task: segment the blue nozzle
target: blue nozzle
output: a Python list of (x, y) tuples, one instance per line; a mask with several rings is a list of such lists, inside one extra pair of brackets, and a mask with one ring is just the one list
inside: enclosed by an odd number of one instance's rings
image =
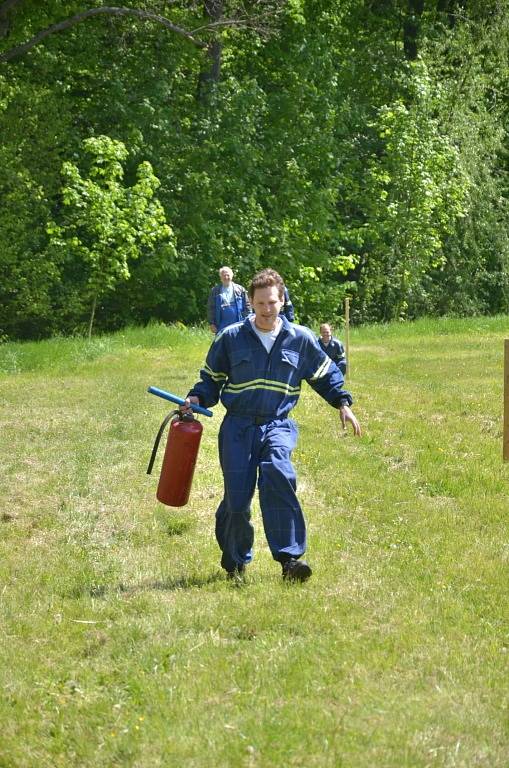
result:
[[(171, 393), (156, 387), (150, 386), (147, 391), (161, 398), (179, 405), (185, 405), (185, 400)], [(206, 416), (211, 417), (213, 416), (213, 412), (197, 404), (191, 403), (190, 406), (193, 411)]]

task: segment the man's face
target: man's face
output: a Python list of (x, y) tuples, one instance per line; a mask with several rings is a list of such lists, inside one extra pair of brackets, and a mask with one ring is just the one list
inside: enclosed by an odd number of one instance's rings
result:
[(233, 276), (233, 272), (231, 270), (227, 269), (223, 269), (219, 272), (221, 281), (225, 286), (230, 284), (232, 280)]
[(277, 286), (270, 286), (263, 288), (257, 288), (254, 293), (251, 304), (255, 314), (255, 324), (259, 329), (268, 331), (275, 329), (277, 320), (283, 303), (279, 297)]
[(330, 326), (326, 325), (322, 325), (321, 327), (320, 325), (320, 333), (321, 337), (324, 342), (324, 343), (328, 343), (330, 341), (331, 337), (331, 331)]

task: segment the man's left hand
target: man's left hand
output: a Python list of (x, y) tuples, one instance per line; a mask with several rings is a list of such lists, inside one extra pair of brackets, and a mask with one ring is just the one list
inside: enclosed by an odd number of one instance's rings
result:
[(340, 417), (342, 425), (345, 431), (347, 427), (347, 422), (350, 422), (352, 425), (354, 435), (360, 437), (362, 433), (360, 425), (356, 417), (350, 407), (346, 405), (340, 407)]

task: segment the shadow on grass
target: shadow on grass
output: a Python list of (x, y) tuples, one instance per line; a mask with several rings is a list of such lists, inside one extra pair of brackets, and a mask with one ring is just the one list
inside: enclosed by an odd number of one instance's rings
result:
[(147, 580), (136, 584), (127, 584), (122, 582), (117, 585), (107, 584), (77, 585), (63, 595), (74, 600), (84, 597), (91, 597), (95, 599), (105, 598), (114, 593), (126, 595), (139, 593), (153, 590), (160, 591), (173, 591), (200, 588), (225, 580), (224, 574), (220, 572), (215, 572), (210, 574), (201, 576), (195, 575), (185, 575), (172, 578), (151, 581)]
[(224, 574), (216, 572), (212, 574), (201, 576), (194, 575), (177, 577), (168, 579), (143, 582), (139, 584), (130, 585), (120, 584), (117, 590), (122, 593), (131, 593), (149, 590), (172, 591), (183, 589), (199, 588), (225, 580)]

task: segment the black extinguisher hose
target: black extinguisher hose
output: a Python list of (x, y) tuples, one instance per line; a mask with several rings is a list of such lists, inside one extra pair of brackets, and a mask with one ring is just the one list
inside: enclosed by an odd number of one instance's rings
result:
[(164, 430), (170, 419), (176, 415), (180, 416), (180, 411), (176, 410), (169, 413), (165, 418), (162, 423), (156, 436), (154, 444), (148, 466), (147, 470), (147, 474), (151, 474), (153, 466), (156, 456), (160, 441), (163, 434)]

